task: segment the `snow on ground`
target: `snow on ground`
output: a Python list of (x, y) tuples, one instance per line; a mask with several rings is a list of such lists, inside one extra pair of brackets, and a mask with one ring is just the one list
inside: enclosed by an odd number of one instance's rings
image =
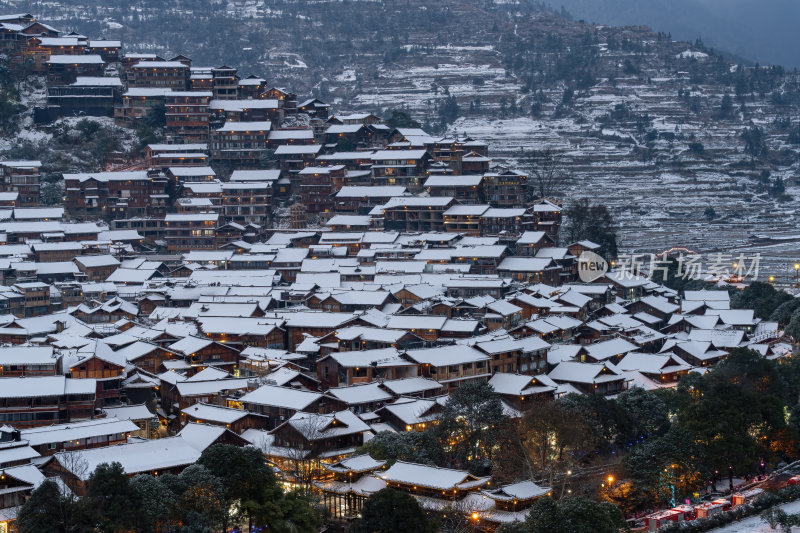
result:
[(708, 54), (698, 51), (687, 50), (680, 53), (675, 57), (684, 59), (688, 58), (699, 59), (704, 59), (708, 58)]
[[(711, 530), (712, 532), (723, 533), (778, 533), (780, 529), (773, 530), (756, 515), (756, 516), (732, 523), (724, 527)], [(777, 506), (789, 514), (800, 513), (800, 500)], [(800, 532), (800, 527), (792, 527), (792, 532)]]
[[(703, 252), (762, 252), (766, 275), (779, 274), (796, 261), (800, 239), (754, 245), (747, 244), (753, 234), (788, 235), (800, 227), (798, 164), (773, 171), (773, 178), (781, 174), (794, 202), (779, 203), (757, 192), (753, 172), (748, 172), (740, 134), (747, 123), (741, 115), (721, 122), (708, 115), (731, 88), (692, 82), (686, 70), (667, 75), (658, 68), (640, 76), (619, 74), (585, 91), (577, 91), (566, 110), (555, 112), (563, 97), (563, 85), (542, 85), (542, 100), (535, 119), (529, 112), (539, 91), (522, 91), (523, 81), (507, 71), (499, 45), (453, 37), (452, 44), (420, 47), (412, 44), (395, 61), (385, 62), (380, 55), (363, 54), (357, 64), (345, 64), (323, 72), (335, 112), (364, 111), (379, 113), (392, 108), (406, 108), (418, 120), (437, 116), (437, 109), (450, 94), (458, 99), (460, 118), (448, 128), (448, 135), (468, 136), (489, 143), (492, 163), (531, 172), (530, 151), (551, 149), (561, 154), (570, 178), (558, 196), (568, 199), (588, 197), (607, 206), (618, 224), (621, 250), (652, 253), (680, 245)], [(265, 50), (259, 60), (278, 85), (294, 87), (308, 77), (305, 58), (282, 48)], [(747, 103), (747, 119), (769, 131), (779, 109), (758, 98)], [(284, 16), (259, 0), (227, 1), (228, 8), (248, 14), (258, 5), (258, 18)], [(601, 44), (598, 53), (623, 66), (625, 58), (654, 63), (654, 55), (611, 50)], [(786, 135), (769, 135), (770, 150), (798, 150), (786, 142)], [(27, 117), (20, 138), (46, 142), (48, 134), (35, 133)], [(144, 10), (136, 6), (128, 17), (105, 17), (105, 24), (128, 24)], [(706, 55), (687, 46), (673, 50), (682, 58), (704, 60)], [(692, 112), (678, 90), (702, 101), (703, 114)], [(135, 49), (162, 52), (151, 42), (137, 44)], [(690, 142), (702, 143), (705, 153), (697, 154), (688, 147)], [(709, 224), (703, 212), (713, 206), (717, 218)], [(360, 67), (365, 64), (373, 65), (368, 73)], [(0, 150), (9, 142), (0, 138)], [(43, 88), (35, 96), (43, 101)], [(646, 118), (640, 126), (635, 117)], [(507, 113), (501, 113), (503, 100)]]
[(544, 122), (537, 119), (522, 117), (503, 119), (488, 119), (482, 118), (460, 118), (449, 128), (448, 134), (466, 136), (490, 143), (490, 155), (497, 153), (502, 149), (502, 155), (498, 159), (510, 156), (516, 152), (539, 149), (546, 147), (554, 149), (567, 150), (574, 147), (570, 143), (561, 137), (557, 130), (560, 126), (564, 127), (568, 124), (550, 121)]
[(340, 74), (334, 77), (335, 80), (341, 82), (349, 82), (356, 81), (356, 73), (354, 69), (346, 69)]

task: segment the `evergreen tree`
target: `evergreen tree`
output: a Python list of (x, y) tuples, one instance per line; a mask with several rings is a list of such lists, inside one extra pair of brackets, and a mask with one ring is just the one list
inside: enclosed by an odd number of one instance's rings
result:
[(443, 409), (439, 423), (435, 428), (442, 443), (456, 443), (449, 446), (449, 463), (464, 466), (487, 469), (492, 455), (492, 451), (499, 438), (499, 424), (503, 415), (503, 408), (499, 396), (487, 382), (468, 382), (457, 388)]
[(617, 245), (617, 229), (611, 214), (605, 206), (600, 204), (592, 204), (587, 198), (579, 200), (568, 207), (565, 212), (568, 221), (567, 228), (568, 237), (570, 242), (576, 242), (582, 240), (588, 240), (600, 245), (599, 254), (608, 259), (616, 257), (618, 252)]
[(376, 459), (385, 460), (390, 465), (398, 460), (425, 464), (444, 465), (445, 461), (444, 453), (437, 438), (432, 431), (414, 432), (404, 432), (398, 433), (382, 430), (356, 451), (360, 454), (368, 454)]
[(726, 93), (723, 97), (721, 101), (719, 112), (720, 117), (725, 118), (731, 117), (734, 111), (733, 100), (731, 96)]
[(763, 137), (763, 131), (757, 126), (753, 126), (749, 128), (745, 128), (741, 135), (742, 140), (745, 142), (745, 152), (750, 155), (753, 160), (760, 159), (766, 155), (768, 151)]
[(62, 520), (61, 505), (63, 501), (58, 485), (54, 481), (47, 480), (34, 490), (29, 498), (21, 508), (18, 514), (17, 523), (20, 533), (62, 533), (65, 529), (65, 525)]
[(568, 533), (581, 532), (604, 533), (617, 533), (622, 528), (626, 527), (622, 512), (613, 504), (606, 502), (601, 503), (581, 497), (570, 496), (554, 502), (550, 497), (540, 498), (534, 503), (524, 524), (518, 528), (500, 529), (501, 533), (511, 532), (516, 533)]
[(179, 521), (192, 531), (202, 532), (208, 530), (213, 531), (224, 526), (228, 520), (228, 510), (226, 506), (225, 489), (220, 479), (215, 476), (205, 467), (199, 464), (194, 464), (182, 471), (172, 489), (176, 489), (178, 517)]
[(459, 106), (455, 96), (448, 96), (439, 107), (439, 116), (442, 123), (446, 125), (452, 123), (458, 118), (459, 110)]
[(141, 508), (141, 501), (139, 493), (130, 483), (129, 477), (125, 474), (119, 462), (108, 463), (100, 464), (90, 476), (87, 482), (84, 500), (91, 511), (97, 525), (97, 530), (102, 533), (115, 533), (133, 528)]
[(366, 501), (362, 510), (361, 517), (352, 524), (348, 531), (350, 533), (404, 533), (408, 532), (423, 533), (434, 533), (438, 530), (414, 497), (406, 493), (389, 488), (385, 488), (375, 493)]
[(399, 128), (421, 128), (421, 124), (417, 121), (413, 119), (407, 111), (398, 109), (391, 110), (389, 118), (385, 119), (385, 123), (390, 129)]
[(158, 478), (148, 475), (141, 474), (131, 478), (130, 485), (136, 493), (140, 505), (135, 520), (135, 530), (161, 533), (166, 530), (172, 516), (175, 512), (176, 504), (175, 496), (169, 488)]

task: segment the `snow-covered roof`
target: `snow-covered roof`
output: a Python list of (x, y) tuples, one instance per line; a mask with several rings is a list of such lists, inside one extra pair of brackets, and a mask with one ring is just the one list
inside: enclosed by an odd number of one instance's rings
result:
[(165, 223), (176, 222), (210, 221), (216, 222), (219, 218), (219, 215), (215, 213), (170, 213), (165, 216)]
[(290, 155), (317, 154), (322, 149), (322, 145), (310, 144), (312, 145), (280, 145), (275, 150), (275, 155), (279, 156), (282, 155)]
[(244, 132), (267, 131), (271, 130), (272, 124), (270, 121), (229, 121), (215, 131), (220, 132)]
[(754, 316), (754, 310), (748, 309), (708, 309), (705, 315), (716, 315), (722, 323), (728, 326), (753, 326), (759, 321)]
[(432, 379), (424, 377), (413, 377), (401, 379), (383, 381), (382, 385), (383, 387), (398, 396), (427, 392), (428, 391), (436, 391), (441, 389), (443, 385)]
[(402, 196), (406, 193), (406, 187), (402, 186), (393, 186), (384, 185), (380, 186), (343, 186), (336, 194), (336, 198), (355, 198), (374, 197), (378, 198)]
[(490, 490), (484, 490), (481, 492), (488, 497), (495, 500), (502, 501), (529, 500), (549, 494), (551, 488), (541, 487), (532, 481), (526, 480), (502, 486), (496, 489)]
[(366, 454), (354, 456), (331, 464), (324, 464), (322, 465), (326, 470), (337, 473), (360, 473), (375, 470), (382, 467), (387, 462), (384, 460), (377, 460)]
[[(25, 443), (26, 439), (23, 438), (21, 442), (16, 442), (4, 443), (0, 448), (0, 464), (8, 464), (24, 462), (28, 462), (32, 459), (40, 457), (40, 453), (33, 449), (30, 445)], [(5, 469), (0, 469), (0, 473), (6, 474)]]
[(665, 374), (690, 370), (692, 366), (678, 356), (673, 353), (669, 352), (657, 354), (635, 352), (637, 353), (629, 353), (618, 363), (617, 367), (624, 371), (631, 370), (636, 370), (646, 374)]
[(187, 380), (181, 381), (176, 384), (177, 391), (182, 397), (211, 395), (223, 393), (227, 391), (242, 390), (246, 390), (249, 384), (247, 379), (220, 379), (222, 380), (200, 381), (195, 381), (191, 382)]
[(349, 405), (357, 405), (367, 403), (388, 401), (392, 399), (392, 395), (384, 390), (380, 383), (374, 382), (372, 383), (358, 384), (346, 387), (330, 388), (327, 393), (339, 399)]
[(186, 441), (192, 447), (201, 452), (213, 444), (227, 432), (231, 432), (227, 428), (215, 425), (192, 422), (185, 425), (177, 435)]
[(232, 377), (229, 373), (214, 367), (209, 366), (185, 380), (188, 382), (213, 381), (226, 379)]
[(52, 346), (16, 346), (12, 345), (0, 347), (0, 367), (4, 367), (14, 365), (55, 365), (58, 360), (54, 355)]
[(441, 367), (451, 365), (464, 364), (488, 360), (489, 356), (473, 348), (460, 345), (449, 345), (430, 348), (411, 350), (405, 351), (406, 355), (416, 362), (422, 364), (429, 364), (436, 367)]
[(558, 386), (552, 379), (545, 375), (534, 376), (496, 372), (489, 381), (489, 382), (498, 394), (521, 396), (550, 392), (554, 392)]
[(135, 405), (127, 405), (111, 407), (104, 407), (103, 409), (107, 414), (110, 417), (116, 418), (120, 420), (141, 420), (152, 419), (155, 415), (151, 412), (149, 410), (145, 404), (137, 404)]
[(674, 313), (679, 310), (679, 306), (670, 302), (665, 298), (659, 296), (649, 295), (641, 298), (641, 302), (656, 310), (666, 314)]
[(179, 61), (143, 61), (136, 63), (131, 67), (135, 69), (150, 68), (154, 69), (157, 68), (165, 68), (186, 69), (190, 68), (185, 64)]
[[(189, 444), (186, 440), (179, 436), (148, 440), (143, 440), (130, 443), (98, 448), (83, 449), (79, 452), (60, 452), (55, 455), (60, 464), (85, 481), (101, 463), (119, 462), (127, 474), (147, 473), (153, 471), (161, 471), (193, 464), (199, 459), (201, 452)], [(74, 453), (79, 460), (73, 460)]]
[(364, 226), (368, 227), (371, 223), (371, 217), (367, 215), (364, 216), (360, 215), (335, 215), (326, 222), (326, 226)]
[(426, 179), (424, 186), (427, 187), (470, 187), (468, 186), (477, 187), (481, 182), (484, 176), (480, 175), (460, 175), (456, 176), (452, 175), (432, 175)]
[(70, 85), (75, 86), (99, 87), (97, 86), (123, 87), (123, 83), (121, 79), (117, 77), (80, 76), (79, 76), (75, 78), (77, 80)]
[(603, 363), (584, 363), (578, 362), (566, 361), (558, 364), (547, 376), (556, 381), (561, 381), (577, 383), (596, 384), (611, 381), (616, 381), (624, 378), (622, 371), (612, 364), (607, 362)]
[(313, 129), (287, 129), (283, 130), (275, 130), (271, 131), (268, 138), (272, 141), (279, 140), (283, 140), (300, 139), (305, 140), (314, 139), (314, 133)]
[(229, 179), (230, 182), (267, 181), (275, 181), (279, 179), (281, 170), (265, 169), (259, 170), (234, 170)]
[(453, 199), (455, 198), (446, 196), (440, 197), (420, 197), (405, 196), (401, 197), (392, 197), (383, 205), (383, 209), (388, 209), (400, 207), (425, 207), (429, 206), (434, 207), (445, 207), (455, 200)]
[(694, 328), (689, 332), (688, 337), (690, 341), (710, 342), (715, 348), (734, 348), (740, 346), (743, 341), (745, 332), (740, 330), (730, 329), (721, 330), (719, 329), (713, 329), (709, 330)]
[(110, 255), (94, 255), (92, 256), (84, 256), (76, 257), (75, 261), (81, 265), (88, 268), (100, 267), (119, 266), (120, 262), (114, 257)]
[(488, 482), (490, 478), (479, 478), (466, 471), (423, 465), (401, 461), (397, 461), (389, 469), (378, 474), (379, 478), (390, 483), (399, 483), (405, 485), (419, 486), (443, 491), (461, 488), (479, 486)]
[(195, 166), (191, 167), (169, 167), (169, 172), (177, 177), (206, 176), (216, 176), (215, 171), (209, 166)]
[(443, 213), (444, 216), (480, 216), (489, 209), (489, 205), (464, 205), (460, 204), (451, 206), (448, 210)]
[(610, 340), (584, 346), (588, 356), (597, 361), (601, 361), (626, 354), (628, 352), (636, 350), (637, 346), (621, 338), (610, 339)]
[(337, 352), (333, 352), (323, 357), (323, 359), (328, 358), (335, 360), (338, 365), (344, 368), (362, 368), (371, 366), (374, 362), (379, 367), (402, 366), (410, 366), (412, 363), (403, 358), (396, 348), (382, 348), (380, 349), (364, 350)]
[[(441, 404), (435, 400), (431, 399), (399, 398), (393, 402), (385, 405), (375, 413), (380, 413), (383, 411), (390, 413), (404, 424), (410, 426), (420, 424), (425, 424), (439, 419), (441, 410)], [(406, 428), (398, 428), (402, 430)]]
[(730, 302), (730, 296), (728, 291), (722, 290), (702, 290), (698, 291), (684, 291), (683, 300), (708, 302), (712, 301), (721, 302)]
[(100, 55), (88, 54), (86, 55), (50, 55), (48, 62), (48, 64), (60, 64), (64, 65), (73, 64), (77, 65), (80, 64), (96, 64), (101, 65), (105, 63)]
[(21, 438), (29, 442), (31, 446), (39, 446), (45, 444), (75, 441), (109, 435), (132, 433), (138, 431), (139, 427), (129, 420), (122, 420), (112, 417), (82, 421), (25, 429), (21, 430)]
[(348, 410), (325, 414), (298, 412), (283, 424), (291, 426), (306, 439), (310, 441), (334, 438), (371, 431), (369, 426), (355, 414)]
[(296, 411), (300, 411), (306, 408), (323, 397), (321, 393), (302, 391), (289, 388), (270, 385), (263, 385), (257, 389), (243, 396), (240, 400), (243, 404), (252, 404), (288, 408)]
[(14, 377), (0, 378), (0, 398), (18, 398), (60, 396), (67, 394), (95, 394), (96, 388), (96, 379), (72, 379), (61, 376)]
[(241, 112), (246, 110), (265, 109), (279, 109), (279, 102), (275, 99), (250, 99), (246, 100), (211, 100), (209, 104), (209, 108), (214, 111), (237, 112)]

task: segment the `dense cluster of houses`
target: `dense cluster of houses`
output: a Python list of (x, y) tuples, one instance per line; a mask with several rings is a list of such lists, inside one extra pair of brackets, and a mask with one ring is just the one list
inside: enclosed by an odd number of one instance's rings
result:
[[(313, 486), (338, 519), (354, 517), (370, 494), (388, 485), (411, 492), (430, 510), (455, 505), (489, 525), (522, 519), (530, 502), (549, 491), (528, 479), (503, 488), (460, 471), (397, 462), (390, 468), (366, 456), (353, 456), (356, 449), (379, 431), (420, 431), (436, 423), (451, 393), (467, 382), (488, 381), (502, 398), (506, 417), (519, 417), (530, 407), (569, 393), (615, 395), (633, 386), (650, 390), (672, 386), (687, 372), (704, 372), (736, 347), (747, 346), (773, 358), (786, 354), (776, 324), (758, 320), (750, 310), (731, 309), (727, 290), (679, 293), (627, 272), (610, 272), (590, 285), (576, 281), (576, 255), (597, 245), (583, 241), (562, 248), (544, 240), (545, 232), (524, 232), (513, 242), (450, 232), (334, 231), (275, 231), (261, 243), (161, 256), (143, 251), (137, 232), (102, 229), (95, 224), (62, 222), (57, 209), (47, 209), (48, 221), (3, 223), (4, 233), (40, 223), (39, 235), (24, 234), (1, 248), (3, 277), (0, 364), (0, 457), (7, 515), (45, 477), (58, 477), (77, 492), (88, 475), (83, 466), (119, 459), (129, 474), (177, 471), (194, 462), (205, 447), (217, 442), (258, 446), (287, 482)], [(48, 241), (43, 235), (61, 232), (72, 240)], [(12, 216), (34, 208), (14, 208)]]
[[(313, 97), (300, 103), (293, 92), (269, 86), (263, 78), (238, 76), (236, 68), (194, 66), (187, 56), (164, 58), (154, 54), (122, 53), (119, 41), (95, 41), (74, 33), (65, 35), (25, 14), (0, 17), (0, 44), (15, 64), (27, 65), (31, 72), (47, 74), (48, 105), (35, 114), (42, 121), (62, 116), (113, 116), (118, 123), (133, 126), (158, 110), (164, 113), (166, 143), (147, 146), (145, 159), (123, 171), (65, 175), (67, 206), (72, 217), (95, 217), (113, 222), (115, 229), (146, 229), (151, 238), (171, 238), (174, 249), (214, 248), (217, 231), (243, 239), (271, 222), (272, 205), (303, 205), (303, 214), (290, 219), (291, 227), (304, 228), (310, 215), (321, 215), (323, 223), (338, 214), (332, 227), (413, 231), (449, 231), (473, 235), (518, 233), (522, 230), (546, 229), (553, 237), (559, 209), (549, 206), (529, 207), (522, 202), (528, 176), (490, 163), (487, 144), (475, 140), (431, 136), (420, 128), (390, 128), (372, 113), (329, 115), (329, 105)], [(36, 161), (1, 161), (3, 191), (19, 195), (11, 201), (19, 207), (37, 205), (40, 163)], [(186, 215), (172, 224), (164, 218), (167, 213)], [(236, 170), (218, 176), (211, 167)], [(202, 227), (200, 239), (184, 238), (193, 236)], [(176, 224), (184, 228), (171, 231)]]
[[(328, 106), (315, 98), (298, 104), (294, 94), (267, 86), (262, 78), (239, 78), (233, 67), (199, 68), (183, 55), (169, 60), (150, 54), (120, 54), (119, 44), (60, 33), (26, 15), (0, 18), (3, 50), (48, 76), (51, 107), (59, 114), (97, 109), (127, 124), (164, 105), (168, 143), (148, 145), (143, 168), (64, 175), (66, 207), (38, 207), (38, 161), (0, 161), (4, 186), (0, 202), (0, 525), (12, 524), (18, 505), (48, 476), (79, 494), (96, 464), (118, 460), (129, 474), (175, 472), (195, 462), (205, 448), (215, 443), (258, 446), (286, 482), (314, 487), (336, 518), (356, 517), (368, 495), (387, 486), (410, 492), (429, 510), (454, 506), (488, 526), (522, 519), (532, 502), (550, 491), (527, 479), (502, 487), (463, 471), (398, 462), (391, 466), (353, 452), (378, 432), (420, 431), (437, 423), (450, 394), (465, 383), (487, 380), (502, 398), (505, 416), (518, 419), (530, 406), (571, 393), (614, 395), (634, 386), (650, 390), (672, 386), (687, 372), (704, 372), (736, 347), (747, 346), (773, 358), (785, 354), (776, 323), (759, 321), (750, 310), (731, 310), (727, 290), (678, 293), (638, 275), (613, 270), (590, 284), (578, 282), (578, 256), (599, 246), (589, 241), (560, 243), (561, 205), (548, 199), (526, 201), (527, 176), (491, 165), (486, 144), (469, 139), (439, 139), (419, 129), (388, 128), (373, 114), (328, 115)], [(291, 224), (277, 229), (272, 213), (286, 205)], [(223, 179), (209, 166), (224, 161), (233, 171)], [(119, 65), (119, 77), (103, 75), (110, 63)]]

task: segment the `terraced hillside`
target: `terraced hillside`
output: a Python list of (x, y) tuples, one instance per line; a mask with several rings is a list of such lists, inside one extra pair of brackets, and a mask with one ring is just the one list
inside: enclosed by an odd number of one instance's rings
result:
[(432, 4), (419, 0), (303, 2), (281, 0), (232, 2), (142, 0), (121, 6), (86, 0), (68, 2), (1, 0), (1, 11), (30, 11), (60, 27), (73, 28), (88, 34), (123, 38), (126, 50), (157, 51), (166, 55), (184, 53), (192, 57), (195, 65), (228, 63), (239, 66), (241, 74), (264, 74), (274, 85), (290, 87), (302, 96), (314, 95), (333, 103), (337, 112), (363, 110), (383, 112), (403, 106), (432, 132), (472, 136), (491, 143), (495, 162), (529, 169), (533, 150), (551, 149), (558, 152), (569, 177), (561, 192), (566, 199), (587, 196), (610, 205), (619, 223), (622, 248), (630, 250), (655, 251), (680, 244), (701, 250), (750, 245), (755, 234), (785, 238), (767, 250), (776, 269), (797, 254), (798, 213), (794, 199), (800, 194), (800, 75), (773, 68), (735, 65), (698, 43), (676, 42), (645, 27), (619, 28), (589, 25), (564, 19), (533, 2), (445, 1)]

